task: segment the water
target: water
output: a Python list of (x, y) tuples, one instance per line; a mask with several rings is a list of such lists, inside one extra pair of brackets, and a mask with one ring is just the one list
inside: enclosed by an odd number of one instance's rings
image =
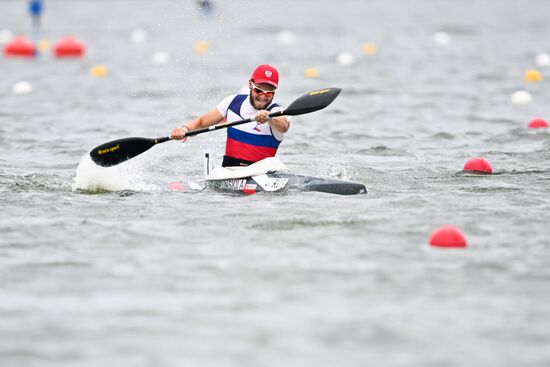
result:
[[(548, 238), (550, 133), (525, 128), (532, 117), (549, 118), (547, 81), (531, 86), (522, 81), (523, 71), (533, 67), (535, 54), (548, 51), (550, 2), (542, 1), (384, 1), (308, 1), (219, 2), (211, 19), (202, 18), (191, 1), (50, 1), (45, 5), (42, 37), (54, 41), (70, 33), (87, 43), (87, 55), (81, 60), (55, 60), (48, 54), (36, 60), (0, 59), (0, 204), (0, 366), (366, 366), (547, 366), (550, 362), (548, 296), (550, 242)], [(164, 137), (180, 122), (212, 109), (219, 100), (244, 86), (254, 65), (265, 62), (278, 66), (282, 75), (278, 100), (286, 105), (308, 90), (335, 85), (345, 91), (324, 111), (295, 118), (278, 156), (293, 172), (359, 181), (368, 185), (368, 196), (342, 197), (318, 193), (236, 196), (212, 192), (178, 192), (168, 189), (171, 182), (202, 179), (204, 150), (221, 159), (225, 133), (202, 134), (186, 144), (167, 142), (120, 166), (107, 169), (95, 167), (86, 156), (91, 148), (107, 141), (128, 136)], [(429, 233), (446, 223), (460, 227), (467, 237), (468, 249), (444, 251), (428, 247)], [(21, 35), (31, 30), (25, 7), (17, 1), (0, 2), (0, 26)], [(461, 174), (464, 163), (473, 156), (485, 157), (494, 168), (494, 175)], [(509, 102), (512, 92), (526, 88), (535, 96), (531, 105), (515, 106)], [(11, 86), (22, 79), (31, 82), (35, 90), (29, 95), (13, 95)], [(346, 51), (356, 54), (356, 64), (346, 67), (335, 64), (336, 54)], [(105, 78), (93, 78), (88, 71), (95, 64), (105, 64), (110, 72)], [(131, 31), (144, 28), (150, 37), (140, 45), (130, 42)], [(431, 36), (440, 30), (450, 34), (451, 44), (437, 47)], [(150, 60), (157, 50), (170, 53), (170, 63), (156, 66)], [(380, 52), (371, 58), (360, 51), (364, 42), (376, 42)], [(296, 35), (294, 44), (278, 44), (277, 33), (287, 30)], [(207, 55), (195, 55), (192, 45), (200, 39), (211, 46)], [(320, 73), (317, 79), (305, 79), (303, 71), (314, 66)]]

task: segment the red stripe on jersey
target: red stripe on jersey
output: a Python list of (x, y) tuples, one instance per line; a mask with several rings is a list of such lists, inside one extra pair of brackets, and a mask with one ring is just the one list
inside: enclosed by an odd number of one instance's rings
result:
[(268, 157), (274, 157), (276, 153), (277, 149), (276, 148), (264, 147), (256, 146), (244, 143), (228, 138), (226, 144), (225, 156), (226, 155), (233, 158), (256, 162)]

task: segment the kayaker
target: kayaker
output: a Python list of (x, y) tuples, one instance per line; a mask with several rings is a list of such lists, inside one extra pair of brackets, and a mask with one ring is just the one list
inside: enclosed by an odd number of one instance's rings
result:
[(222, 100), (214, 109), (199, 117), (187, 122), (180, 127), (173, 128), (170, 138), (184, 141), (188, 140), (183, 134), (188, 131), (211, 126), (226, 121), (231, 122), (254, 117), (255, 121), (227, 128), (227, 136), (225, 154), (223, 159), (222, 166), (246, 166), (266, 158), (275, 156), (278, 148), (290, 126), (290, 118), (286, 116), (268, 118), (269, 113), (284, 109), (273, 101), (279, 81), (279, 73), (275, 67), (265, 64), (258, 66), (253, 72), (249, 81), (249, 94), (241, 94), (231, 95)]

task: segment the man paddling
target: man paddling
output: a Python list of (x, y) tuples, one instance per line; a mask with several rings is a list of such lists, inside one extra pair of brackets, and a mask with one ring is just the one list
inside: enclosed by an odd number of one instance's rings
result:
[(242, 94), (230, 95), (223, 100), (213, 109), (205, 114), (186, 123), (182, 126), (172, 130), (171, 138), (185, 142), (187, 138), (184, 134), (189, 131), (207, 127), (218, 124), (225, 120), (229, 122), (250, 118), (255, 121), (227, 128), (226, 152), (223, 159), (222, 166), (246, 166), (266, 158), (275, 156), (278, 148), (290, 126), (290, 120), (289, 116), (268, 117), (269, 113), (284, 110), (279, 105), (273, 102), (274, 97), (279, 81), (279, 72), (272, 66), (264, 64), (257, 67), (253, 72), (249, 81), (250, 94)]

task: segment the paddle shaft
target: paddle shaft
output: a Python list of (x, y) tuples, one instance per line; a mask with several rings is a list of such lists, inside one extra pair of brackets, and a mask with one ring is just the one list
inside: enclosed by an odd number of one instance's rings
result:
[[(228, 122), (207, 127), (188, 131), (183, 135), (186, 137), (192, 136), (212, 131), (226, 128), (250, 122), (255, 121), (253, 118), (249, 118), (241, 120), (232, 122)], [(267, 116), (271, 118), (285, 115), (284, 110), (283, 111), (279, 111), (271, 113)], [(171, 139), (169, 136), (164, 138), (159, 138), (157, 143), (161, 143)]]

